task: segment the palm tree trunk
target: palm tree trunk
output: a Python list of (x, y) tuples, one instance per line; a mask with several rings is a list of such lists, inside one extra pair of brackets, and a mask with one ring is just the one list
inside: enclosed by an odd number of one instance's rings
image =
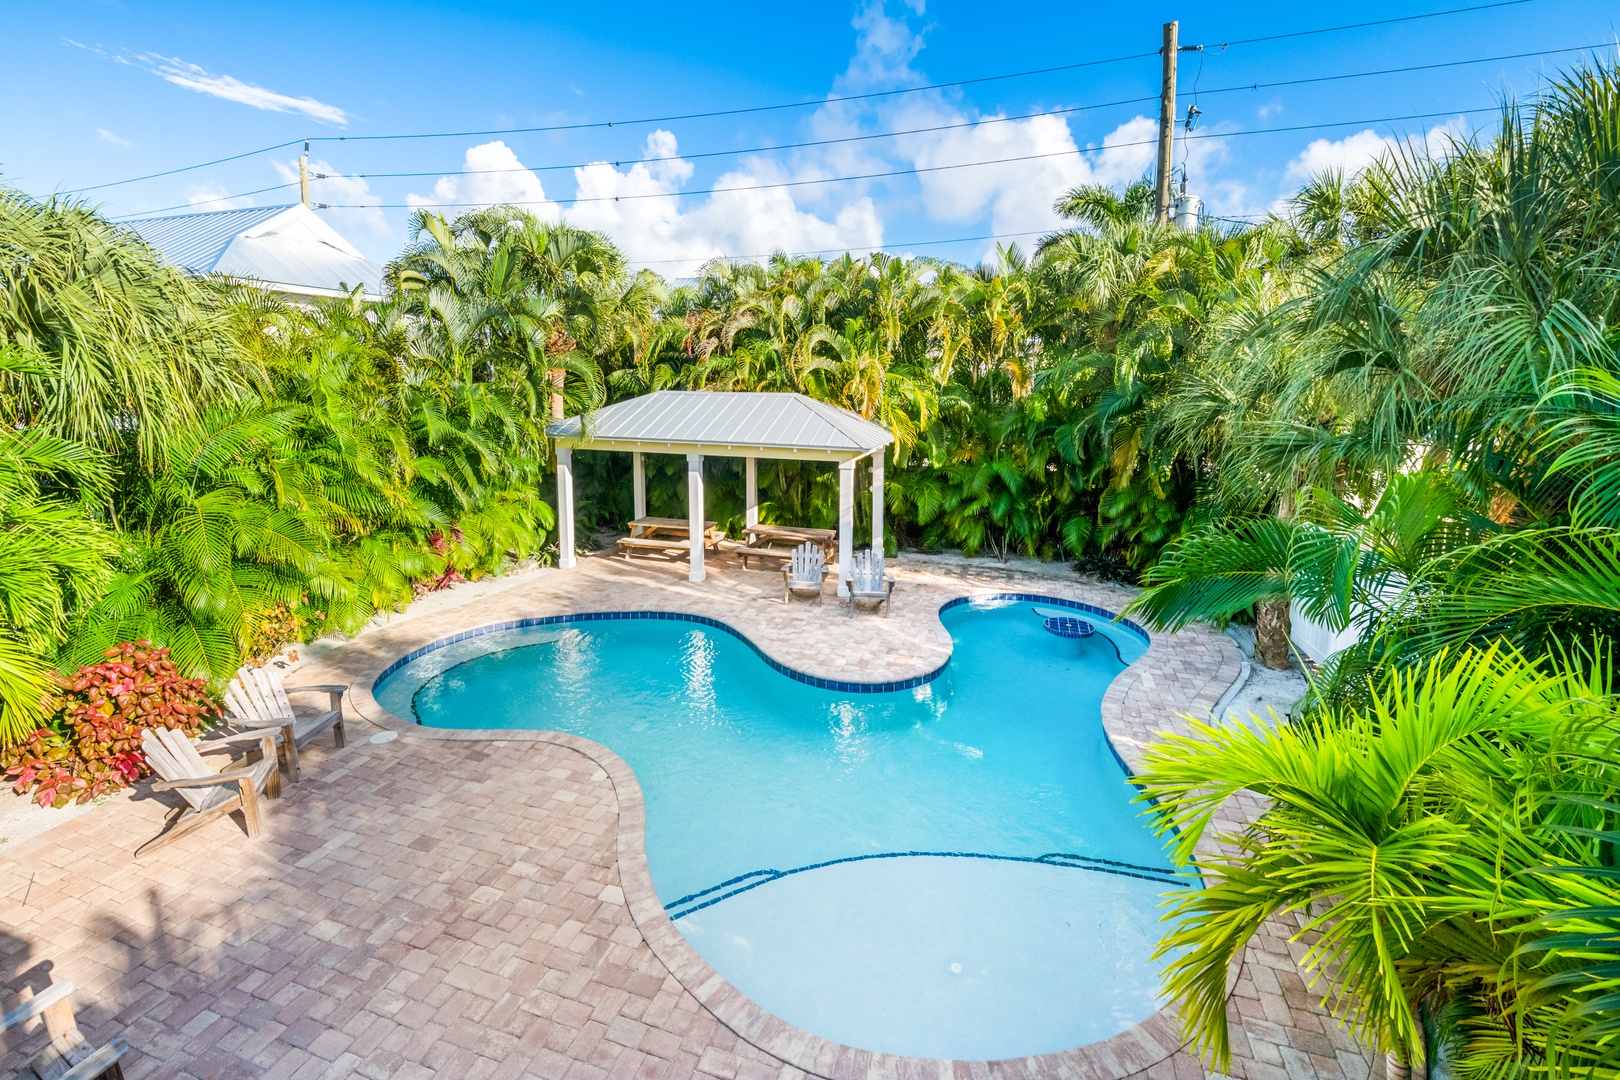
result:
[(1390, 1051), (1386, 1054), (1385, 1067), (1385, 1080), (1412, 1080), (1412, 1070), (1410, 1065), (1401, 1059), (1395, 1051)]
[(1255, 658), (1262, 666), (1277, 670), (1286, 670), (1290, 665), (1290, 615), (1289, 600), (1285, 598), (1259, 604), (1256, 608), (1256, 632), (1254, 652)]
[(564, 415), (564, 400), (562, 392), (564, 384), (565, 371), (561, 369), (554, 369), (548, 372), (552, 388), (550, 395), (550, 410), (552, 419), (562, 419)]

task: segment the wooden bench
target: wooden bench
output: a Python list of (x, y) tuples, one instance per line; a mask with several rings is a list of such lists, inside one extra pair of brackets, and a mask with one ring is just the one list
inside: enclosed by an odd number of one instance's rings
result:
[(627, 559), (633, 551), (658, 551), (672, 553), (687, 553), (691, 549), (689, 540), (681, 538), (622, 537), (616, 543)]
[(740, 558), (745, 569), (749, 568), (749, 559), (760, 558), (774, 561), (777, 569), (791, 560), (795, 549), (791, 547), (761, 546), (741, 546), (734, 549), (736, 553)]
[[(688, 554), (690, 550), (690, 541), (683, 537), (669, 537), (665, 538), (638, 536), (620, 538), (617, 542), (619, 549), (624, 553), (627, 561), (633, 551), (656, 551), (668, 553)], [(710, 530), (707, 546), (718, 548), (718, 544), (726, 535), (724, 530)]]
[(735, 549), (745, 568), (749, 568), (749, 560), (756, 557), (770, 560), (779, 568), (791, 559), (793, 551), (806, 542), (811, 542), (821, 549), (826, 564), (830, 565), (836, 563), (836, 544), (837, 534), (835, 530), (793, 526), (751, 525), (744, 528), (745, 538), (744, 545)]

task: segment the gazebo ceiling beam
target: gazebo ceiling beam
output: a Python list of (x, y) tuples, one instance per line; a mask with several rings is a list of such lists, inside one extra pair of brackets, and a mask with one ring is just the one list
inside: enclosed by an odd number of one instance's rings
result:
[(879, 451), (871, 449), (834, 450), (736, 444), (707, 444), (636, 440), (592, 439), (556, 439), (556, 446), (581, 450), (653, 453), (672, 455), (700, 454), (707, 457), (750, 457), (781, 460), (799, 460), (837, 462), (859, 460)]

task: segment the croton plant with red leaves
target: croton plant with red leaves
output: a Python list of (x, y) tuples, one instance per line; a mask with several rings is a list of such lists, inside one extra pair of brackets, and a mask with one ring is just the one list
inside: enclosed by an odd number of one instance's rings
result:
[(19, 794), (31, 792), (40, 806), (62, 807), (73, 801), (84, 803), (128, 786), (149, 772), (140, 745), (147, 728), (177, 728), (192, 736), (221, 715), (217, 704), (208, 693), (205, 680), (182, 678), (169, 656), (168, 650), (137, 640), (109, 649), (101, 662), (57, 680), (53, 723), (0, 753), (0, 768)]

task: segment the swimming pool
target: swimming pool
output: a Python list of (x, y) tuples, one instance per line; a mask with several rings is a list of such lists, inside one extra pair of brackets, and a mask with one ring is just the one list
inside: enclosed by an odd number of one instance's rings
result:
[(814, 687), (771, 668), (745, 641), (719, 627), (662, 618), (596, 620), (496, 631), (434, 649), (385, 676), (374, 690), (377, 701), (396, 715), (436, 727), (548, 729), (576, 733), (613, 749), (632, 767), (646, 797), (647, 856), (657, 894), (685, 938), (721, 975), (765, 1009), (816, 1035), (865, 1049), (934, 1058), (993, 1059), (1057, 1051), (1105, 1039), (1158, 1010), (1157, 906), (1164, 893), (1185, 886), (1141, 818), (1125, 773), (1102, 730), (1099, 704), (1110, 681), (1147, 646), (1132, 630), (1095, 618), (1096, 634), (1076, 640), (1046, 629), (1052, 604), (995, 601), (959, 605), (941, 613), (955, 645), (950, 664), (929, 683), (880, 694)]

